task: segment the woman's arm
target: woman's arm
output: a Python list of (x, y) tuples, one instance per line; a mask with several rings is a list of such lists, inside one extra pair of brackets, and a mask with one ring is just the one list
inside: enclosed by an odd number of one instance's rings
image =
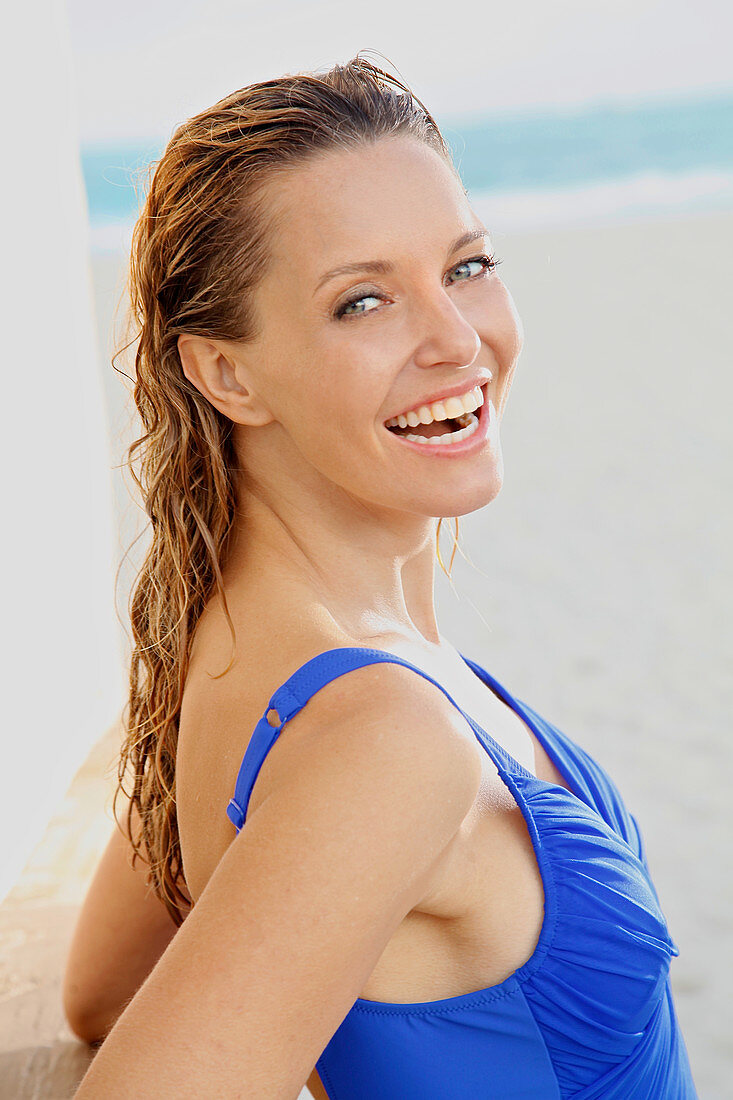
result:
[(299, 731), (291, 740), (284, 731), (270, 756), (264, 796), (226, 851), (186, 921), (98, 1051), (76, 1095), (76, 1100), (178, 1100), (183, 1096), (294, 1100), (303, 1089), (320, 1055), (347, 1014), (402, 920), (434, 886), (436, 869), (474, 802), (481, 781), (481, 759), (475, 740), (469, 741), (452, 704), (437, 687), (397, 665), (370, 666), (352, 674), (351, 692), (330, 692), (331, 710), (317, 695), (297, 717)]
[[(65, 968), (62, 997), (65, 1016), (73, 1032), (82, 1040), (92, 1044), (104, 1038), (157, 962), (178, 930), (165, 906), (146, 884), (148, 864), (138, 857), (131, 868), (132, 844), (116, 825), (96, 870), (77, 920)], [(135, 836), (139, 836), (139, 817), (133, 807), (132, 827)], [(126, 826), (126, 807), (121, 794), (117, 800), (124, 805), (120, 820)]]

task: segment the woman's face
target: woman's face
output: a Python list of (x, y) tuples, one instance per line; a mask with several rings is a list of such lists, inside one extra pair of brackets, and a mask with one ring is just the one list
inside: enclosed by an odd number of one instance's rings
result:
[[(415, 139), (399, 135), (350, 150), (330, 152), (280, 175), (268, 185), (267, 203), (275, 215), (270, 264), (254, 300), (262, 332), (255, 342), (240, 347), (244, 383), (270, 412), (272, 421), (237, 428), (244, 464), (264, 470), (267, 455), (309, 487), (323, 483), (341, 488), (350, 501), (427, 516), (459, 516), (483, 506), (500, 491), (503, 474), (499, 425), (522, 343), (520, 323), (508, 291), (490, 264), (492, 246), (453, 172), (436, 152)], [(409, 443), (385, 426), (386, 420), (449, 395), (465, 393), (483, 384), (479, 429), (471, 445)], [(445, 430), (435, 426), (425, 430), (429, 436)]]

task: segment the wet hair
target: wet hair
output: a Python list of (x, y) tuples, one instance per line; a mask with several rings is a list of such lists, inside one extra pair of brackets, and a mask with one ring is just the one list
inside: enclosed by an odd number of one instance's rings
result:
[[(232, 421), (216, 409), (184, 375), (177, 346), (178, 336), (188, 332), (212, 339), (252, 340), (258, 332), (252, 297), (268, 266), (267, 184), (276, 174), (327, 151), (354, 147), (394, 135), (414, 136), (440, 154), (455, 173), (450, 152), (431, 114), (402, 81), (360, 56), (323, 72), (303, 72), (245, 86), (178, 126), (152, 170), (147, 195), (133, 230), (128, 282), (135, 359), (134, 400), (144, 431), (126, 451), (125, 462), (142, 497), (152, 530), (151, 542), (130, 594), (129, 609), (132, 636), (129, 693), (123, 714), (124, 733), (114, 805), (121, 790), (128, 796), (127, 831), (136, 857), (149, 864), (148, 881), (179, 927), (193, 903), (185, 885), (176, 810), (176, 760), (180, 711), (194, 630), (208, 600), (218, 591), (235, 647), (236, 638), (224, 591), (222, 571), (234, 526), (237, 467)], [(124, 791), (126, 770), (132, 771), (132, 791)], [(133, 829), (133, 814), (139, 815), (139, 828)]]

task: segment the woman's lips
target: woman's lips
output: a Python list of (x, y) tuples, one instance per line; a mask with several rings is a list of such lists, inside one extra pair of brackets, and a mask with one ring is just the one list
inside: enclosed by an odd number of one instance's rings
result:
[[(491, 414), (488, 395), (483, 390), (488, 387), (488, 383), (481, 389), (484, 396), (483, 404), (472, 413), (474, 430), (460, 440), (451, 442), (423, 442), (409, 438), (409, 432), (390, 432), (400, 443), (403, 447), (427, 455), (458, 458), (460, 456), (478, 452), (486, 445), (491, 427)], [(443, 432), (444, 437), (454, 432)]]

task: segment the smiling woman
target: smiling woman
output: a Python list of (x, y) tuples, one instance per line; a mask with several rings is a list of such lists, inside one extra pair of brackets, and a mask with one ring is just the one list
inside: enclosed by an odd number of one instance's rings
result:
[[(434, 612), (435, 519), (472, 513), (495, 499), (504, 478), (499, 429), (522, 344), (521, 325), (485, 228), (474, 212), (432, 116), (401, 81), (359, 57), (321, 74), (299, 74), (245, 87), (178, 127), (157, 166), (133, 238), (129, 285), (137, 331), (135, 399), (145, 431), (129, 451), (152, 527), (152, 542), (132, 597), (133, 651), (126, 741), (119, 762), (120, 787), (131, 770), (127, 836), (147, 863), (159, 909), (147, 898), (137, 926), (156, 938), (114, 1004), (94, 990), (85, 935), (77, 935), (71, 967), (83, 975), (87, 1008), (73, 1003), (74, 973), (67, 975), (68, 1013), (105, 1039), (77, 1094), (79, 1098), (233, 1096), (294, 1100), (306, 1085), (318, 1100), (461, 1100), (467, 1097), (622, 1100), (693, 1100), (695, 1093), (669, 987), (669, 962), (677, 953), (649, 875), (640, 830), (609, 775), (579, 747), (441, 636)], [(118, 925), (101, 917), (100, 885), (81, 920), (97, 914), (93, 950), (124, 963)], [(140, 901), (142, 880), (123, 876)], [(118, 840), (108, 867), (122, 865)]]

